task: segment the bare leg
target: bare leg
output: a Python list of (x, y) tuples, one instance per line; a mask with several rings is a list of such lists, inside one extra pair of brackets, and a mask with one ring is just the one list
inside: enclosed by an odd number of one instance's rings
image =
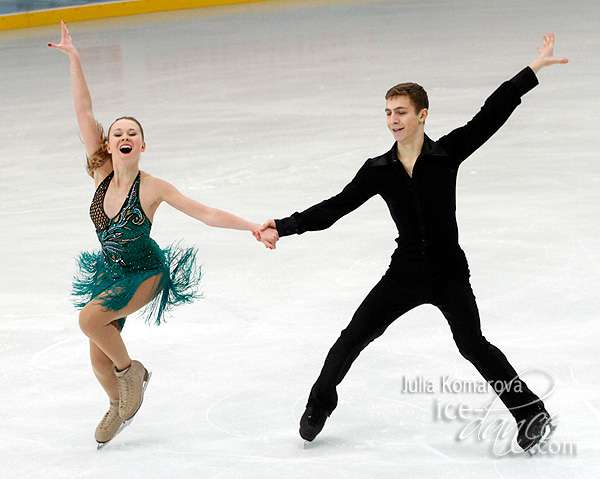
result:
[[(87, 304), (80, 312), (79, 321), (80, 327), (84, 333), (97, 348), (101, 352), (110, 360), (119, 371), (126, 369), (131, 365), (131, 360), (119, 331), (111, 323), (115, 320), (129, 315), (146, 305), (156, 294), (156, 288), (162, 276), (159, 274), (148, 279), (141, 284), (131, 300), (126, 307), (118, 311), (105, 310), (98, 300), (94, 300)], [(94, 347), (92, 361), (97, 360), (102, 375), (105, 370), (106, 362)]]
[(93, 371), (98, 381), (111, 399), (119, 399), (118, 381), (114, 373), (114, 364), (110, 358), (92, 341), (90, 339), (90, 355)]

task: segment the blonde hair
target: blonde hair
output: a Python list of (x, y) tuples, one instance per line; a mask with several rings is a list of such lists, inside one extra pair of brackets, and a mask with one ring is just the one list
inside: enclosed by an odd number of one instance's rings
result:
[(86, 170), (91, 177), (94, 177), (94, 171), (99, 168), (108, 160), (112, 160), (112, 156), (108, 151), (108, 136), (106, 135), (102, 126), (99, 122), (96, 122), (99, 137), (101, 143), (97, 150), (90, 156), (86, 156)]
[[(86, 156), (87, 161), (86, 164), (86, 170), (90, 176), (94, 177), (94, 171), (102, 166), (108, 160), (112, 160), (112, 156), (108, 151), (108, 134), (105, 134), (104, 129), (100, 123), (96, 122), (101, 145), (97, 149), (91, 156)], [(110, 130), (115, 123), (120, 120), (130, 120), (134, 122), (139, 126), (142, 138), (144, 138), (144, 131), (139, 121), (132, 117), (125, 116), (116, 119), (109, 128), (108, 133), (110, 133)]]

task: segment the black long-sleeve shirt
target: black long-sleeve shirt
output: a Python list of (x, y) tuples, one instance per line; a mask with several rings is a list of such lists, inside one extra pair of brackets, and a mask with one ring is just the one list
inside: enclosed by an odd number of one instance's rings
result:
[(359, 207), (374, 195), (379, 194), (387, 204), (398, 231), (398, 253), (435, 255), (458, 249), (458, 229), (456, 219), (456, 179), (459, 165), (493, 135), (506, 121), (521, 101), (521, 97), (538, 84), (537, 75), (527, 66), (510, 80), (505, 82), (492, 93), (478, 113), (465, 125), (434, 141), (425, 135), (423, 147), (410, 177), (397, 157), (397, 145), (383, 155), (367, 160), (350, 183), (337, 195), (309, 208), (304, 211), (276, 221), (278, 233), (282, 236), (326, 229), (342, 217)]

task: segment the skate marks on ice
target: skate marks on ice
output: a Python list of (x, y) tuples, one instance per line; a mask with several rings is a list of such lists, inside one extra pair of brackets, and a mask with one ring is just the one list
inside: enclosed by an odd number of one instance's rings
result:
[(61, 366), (64, 364), (62, 355), (60, 353), (61, 349), (63, 354), (65, 350), (70, 350), (76, 352), (77, 354), (81, 354), (85, 348), (85, 344), (79, 335), (73, 335), (58, 341), (35, 353), (32, 357), (30, 362), (32, 367), (38, 370), (43, 371), (54, 370), (57, 365), (51, 363), (60, 358), (61, 362)]
[[(594, 382), (591, 375), (587, 376), (587, 381), (582, 381), (578, 379), (574, 366), (569, 367), (569, 374), (573, 382), (573, 384), (579, 392), (579, 397), (580, 399), (588, 409), (591, 414), (596, 418), (596, 421), (600, 423), (600, 410), (597, 405), (593, 403), (588, 396), (597, 391), (597, 383)], [(596, 369), (595, 365), (593, 368)]]
[[(564, 381), (570, 377), (564, 363), (575, 364), (575, 378), (584, 373), (580, 381), (570, 381), (553, 398), (554, 409), (568, 416), (560, 429), (585, 441), (586, 450), (575, 461), (568, 458), (552, 458), (552, 460), (491, 460), (480, 443), (457, 443), (453, 440), (457, 426), (417, 420), (409, 409), (387, 407), (382, 401), (365, 411), (366, 403), (342, 405), (329, 420), (324, 430), (308, 449), (304, 450), (298, 432), (299, 409), (302, 409), (312, 380), (317, 373), (330, 343), (328, 339), (319, 351), (313, 365), (304, 365), (288, 351), (280, 360), (293, 364), (294, 379), (266, 375), (265, 371), (256, 371), (257, 362), (269, 356), (269, 351), (278, 350), (275, 342), (265, 345), (263, 342), (252, 358), (248, 358), (249, 343), (246, 347), (233, 381), (227, 362), (209, 355), (200, 348), (183, 348), (187, 355), (171, 354), (162, 361), (176, 370), (189, 362), (204, 368), (207, 356), (213, 358), (208, 366), (215, 371), (209, 377), (213, 382), (199, 383), (186, 402), (198, 402), (196, 397), (211, 395), (197, 412), (195, 424), (189, 421), (189, 407), (169, 408), (167, 416), (158, 423), (162, 426), (151, 433), (157, 438), (146, 437), (131, 448), (121, 448), (121, 440), (99, 455), (88, 443), (81, 447), (88, 406), (75, 404), (70, 398), (72, 389), (81, 390), (81, 375), (90, 376), (84, 341), (81, 342), (82, 360), (68, 356), (75, 351), (64, 333), (56, 334), (54, 331), (44, 337), (36, 336), (32, 341), (30, 330), (24, 330), (19, 320), (19, 335), (8, 337), (14, 344), (4, 345), (0, 357), (8, 366), (3, 373), (10, 382), (6, 382), (9, 421), (3, 424), (1, 441), (2, 461), (16, 465), (21, 479), (69, 477), (144, 477), (148, 479), (166, 476), (230, 479), (237, 478), (343, 477), (344, 479), (419, 477), (461, 477), (461, 479), (481, 478), (492, 472), (493, 477), (564, 477), (565, 468), (574, 477), (593, 477), (598, 465), (598, 440), (593, 432), (598, 424), (598, 410), (588, 405), (597, 403), (597, 389), (585, 382), (594, 376), (593, 322), (598, 303), (596, 291), (597, 237), (589, 226), (589, 217), (577, 229), (562, 228), (564, 217), (574, 215), (572, 195), (589, 194), (589, 205), (596, 205), (597, 190), (584, 183), (591, 183), (596, 170), (582, 168), (582, 162), (566, 165), (558, 160), (564, 157), (564, 140), (570, 133), (556, 135), (553, 141), (543, 142), (530, 137), (531, 130), (527, 124), (518, 132), (515, 122), (508, 136), (520, 142), (522, 139), (533, 144), (546, 163), (562, 167), (556, 177), (562, 180), (546, 188), (533, 204), (529, 198), (525, 203), (532, 216), (544, 217), (549, 208), (539, 208), (553, 199), (564, 203), (565, 214), (560, 219), (554, 215), (548, 222), (534, 223), (533, 227), (523, 222), (498, 222), (511, 230), (503, 230), (483, 218), (491, 210), (506, 211), (506, 205), (486, 197), (482, 207), (476, 203), (478, 192), (486, 193), (490, 181), (481, 181), (475, 189), (467, 189), (474, 206), (473, 212), (481, 211), (482, 222), (469, 224), (463, 208), (461, 224), (466, 234), (481, 233), (467, 254), (473, 263), (478, 263), (476, 293), (487, 310), (488, 319), (497, 306), (506, 307), (508, 314), (545, 307), (544, 311), (520, 323), (545, 334), (544, 354), (538, 356), (549, 369), (565, 368), (560, 378)], [(354, 111), (363, 107), (357, 104), (364, 90), (377, 96), (364, 109), (380, 108), (378, 91), (399, 81), (421, 78), (426, 85), (456, 88), (465, 99), (478, 102), (481, 97), (471, 91), (486, 93), (496, 79), (503, 80), (505, 73), (523, 59), (523, 44), (537, 36), (536, 27), (549, 28), (549, 24), (560, 28), (565, 48), (585, 51), (584, 61), (573, 61), (571, 74), (555, 72), (545, 75), (538, 90), (532, 92), (538, 99), (528, 99), (517, 113), (523, 122), (531, 114), (538, 125), (539, 98), (550, 99), (549, 107), (556, 108), (556, 96), (569, 105), (543, 115), (549, 132), (561, 131), (552, 122), (572, 125), (571, 131), (580, 129), (581, 141), (573, 145), (574, 158), (589, 149), (595, 151), (594, 121), (581, 125), (571, 116), (576, 110), (583, 119), (593, 117), (579, 108), (586, 108), (575, 93), (587, 89), (590, 94), (584, 103), (591, 105), (597, 104), (597, 92), (582, 80), (593, 80), (589, 70), (598, 68), (596, 61), (589, 61), (597, 50), (589, 48), (593, 21), (581, 13), (596, 6), (591, 2), (544, 2), (544, 9), (535, 8), (535, 2), (510, 0), (481, 10), (475, 1), (442, 2), (434, 8), (430, 2), (354, 2), (353, 6), (307, 9), (307, 14), (287, 13), (284, 11), (276, 15), (277, 24), (273, 20), (266, 24), (276, 28), (239, 28), (240, 23), (252, 25), (264, 16), (219, 15), (215, 21), (180, 17), (180, 21), (168, 20), (167, 16), (153, 16), (156, 20), (152, 25), (156, 38), (166, 37), (157, 49), (146, 40), (149, 27), (128, 22), (125, 28), (109, 21), (95, 22), (91, 30), (86, 22), (77, 28), (98, 49), (108, 42), (127, 45), (122, 51), (138, 72), (151, 71), (147, 79), (184, 83), (193, 76), (194, 92), (215, 91), (215, 84), (208, 81), (227, 68), (227, 78), (234, 78), (236, 98), (256, 99), (256, 89), (248, 88), (238, 82), (233, 63), (241, 65), (256, 59), (253, 50), (265, 55), (260, 67), (250, 73), (256, 81), (247, 82), (251, 86), (262, 83), (271, 94), (245, 110), (272, 109), (282, 127), (269, 129), (261, 143), (254, 132), (245, 134), (243, 147), (232, 145), (239, 135), (224, 127), (223, 132), (212, 130), (210, 142), (227, 146), (189, 155), (200, 150), (188, 132), (200, 130), (196, 121), (200, 105), (190, 103), (190, 95), (172, 95), (169, 89), (161, 90), (161, 84), (151, 83), (129, 91), (128, 106), (137, 109), (130, 100), (139, 92), (146, 101), (149, 90), (159, 106), (169, 104), (167, 109), (178, 116), (191, 118), (183, 129), (178, 121), (177, 131), (182, 136), (153, 136), (154, 145), (168, 153), (175, 149), (178, 158), (167, 166), (176, 184), (205, 165), (210, 156), (227, 158), (227, 150), (243, 151), (246, 146), (267, 155), (274, 153), (280, 168), (267, 170), (267, 177), (281, 193), (284, 186), (301, 190), (312, 178), (327, 184), (315, 184), (310, 200), (332, 191), (331, 178), (346, 178), (345, 172), (310, 175), (306, 168), (297, 168), (294, 176), (287, 171), (284, 157), (276, 146), (282, 136), (292, 142), (284, 149), (293, 165), (307, 165), (313, 162), (299, 157), (298, 150), (306, 152), (306, 140), (289, 138), (290, 120), (297, 134), (297, 118), (316, 117), (321, 123), (304, 123), (307, 135), (323, 134), (309, 146), (319, 153), (339, 137), (339, 128), (333, 131), (334, 117), (306, 111), (312, 108), (302, 108), (304, 88), (294, 103), (298, 88), (286, 78), (310, 77), (313, 71), (331, 72), (337, 79), (327, 83), (306, 82), (307, 97), (324, 102), (318, 112), (339, 107), (339, 97), (351, 98)], [(8, 101), (9, 113), (20, 112), (12, 124), (16, 128), (7, 130), (5, 150), (20, 157), (19, 172), (4, 177), (0, 195), (12, 190), (18, 192), (30, 191), (20, 196), (31, 202), (31, 195), (38, 191), (35, 204), (41, 206), (42, 216), (48, 214), (44, 209), (55, 189), (47, 183), (49, 169), (40, 161), (40, 151), (24, 140), (30, 131), (43, 143), (42, 157), (49, 151), (57, 152), (51, 159), (62, 159), (65, 152), (62, 141), (64, 126), (55, 126), (56, 108), (68, 111), (68, 121), (72, 123), (70, 94), (64, 85), (64, 70), (53, 70), (59, 61), (31, 61), (39, 49), (36, 45), (47, 39), (32, 28), (34, 38), (30, 41), (23, 30), (19, 42), (5, 36), (9, 48), (3, 48), (1, 54), (6, 60), (4, 99)], [(61, 234), (47, 233), (42, 243), (39, 237), (39, 222), (27, 222), (1, 240), (7, 263), (1, 263), (8, 278), (23, 276), (23, 262), (15, 261), (18, 256), (30, 262), (25, 262), (25, 270), (38, 271), (43, 278), (54, 274), (55, 264), (40, 260), (42, 257), (51, 257), (56, 251), (75, 251), (81, 244), (63, 231), (88, 231), (83, 223), (85, 205), (79, 204), (81, 223), (75, 221), (69, 210), (61, 218)], [(394, 358), (394, 367), (420, 360), (418, 373), (429, 377), (440, 375), (439, 356), (427, 358), (430, 349), (416, 347), (405, 356), (390, 343), (377, 343), (375, 353), (386, 353), (382, 360), (375, 359), (369, 364), (363, 360), (353, 374), (360, 373), (360, 368), (382, 371), (383, 359)], [(290, 324), (306, 324), (302, 308), (294, 307), (284, 322), (274, 316), (261, 320), (267, 330), (280, 331), (280, 343), (297, 344), (299, 339), (335, 333), (343, 324), (316, 323), (312, 331), (290, 331)], [(405, 18), (427, 18), (433, 27), (428, 36), (415, 31), (418, 20), (404, 23), (405, 32), (397, 32), (402, 43), (402, 56), (396, 59), (402, 70), (389, 72), (389, 42), (380, 33)], [(297, 257), (314, 259), (309, 260), (327, 273), (327, 281), (322, 280), (323, 290), (340, 296), (344, 288), (333, 288), (328, 281), (340, 274), (339, 268), (332, 269), (330, 259), (316, 257), (318, 249), (305, 246), (309, 240), (303, 237), (300, 241), (307, 252), (299, 252)], [(245, 175), (218, 179), (214, 184), (231, 188), (221, 194), (235, 193), (244, 178), (255, 179), (255, 170), (272, 166), (274, 162), (257, 162), (247, 169), (248, 157), (241, 157), (238, 166)], [(379, 268), (361, 262), (337, 279), (341, 284), (372, 286), (375, 283), (363, 275)], [(447, 45), (440, 48), (440, 37), (449, 42), (452, 50), (469, 50), (469, 59), (460, 61), (463, 67), (472, 63), (483, 65), (478, 74), (464, 77), (464, 69), (456, 66), (456, 58), (446, 54)], [(277, 305), (298, 301), (297, 291), (292, 294), (294, 283), (280, 273), (282, 286), (271, 294)], [(399, 397), (391, 367), (380, 381), (372, 377), (363, 383), (369, 388), (379, 381), (384, 389), (374, 396)], [(293, 200), (286, 194), (277, 199), (277, 211), (267, 214), (290, 213), (296, 208), (310, 205), (304, 192)], [(531, 160), (511, 145), (501, 163), (514, 178), (518, 162)], [(55, 80), (61, 91), (34, 86), (35, 89), (60, 93), (32, 97), (26, 82), (38, 80), (40, 85)], [(81, 178), (81, 170), (68, 168), (60, 169), (61, 184), (70, 185)], [(417, 328), (417, 321), (397, 327), (394, 339), (406, 348), (406, 340), (416, 337), (400, 330)], [(358, 210), (347, 228), (365, 244), (372, 240), (358, 227)], [(356, 72), (356, 59), (366, 46), (373, 53), (361, 59), (365, 71), (348, 80), (348, 72)], [(498, 64), (489, 60), (490, 48), (498, 48), (497, 39), (507, 48)], [(210, 37), (219, 42), (195, 42), (206, 47), (198, 49), (193, 41), (197, 32), (210, 32)], [(214, 335), (215, 348), (231, 349), (231, 337)], [(341, 42), (331, 35), (330, 25), (338, 24), (348, 33)], [(520, 172), (524, 182), (534, 183), (546, 172)], [(247, 288), (238, 289), (259, 312), (263, 308)], [(116, 111), (101, 95), (97, 104), (106, 119), (107, 112)], [(248, 197), (271, 204), (273, 196), (253, 191)], [(231, 292), (229, 284), (210, 278), (215, 291)], [(184, 237), (198, 235), (198, 242), (206, 245), (204, 230), (186, 230)], [(180, 338), (183, 341), (206, 341), (206, 331)], [(38, 250), (35, 255), (19, 255), (25, 245), (36, 243)], [(435, 104), (456, 108), (464, 99), (445, 100), (442, 98)], [(348, 293), (347, 308), (353, 311), (361, 296)], [(124, 461), (106, 461), (106, 453), (128, 454)], [(192, 53), (210, 51), (210, 62), (197, 61)], [(298, 386), (288, 397), (278, 396), (277, 388)], [(78, 362), (76, 371), (63, 374), (66, 360)], [(45, 392), (36, 397), (30, 379), (37, 380)], [(209, 105), (214, 112), (228, 105), (229, 100), (214, 102)], [(285, 49), (270, 47), (281, 31)], [(381, 148), (372, 144), (377, 141), (366, 137), (368, 155)], [(206, 324), (206, 306), (198, 306), (199, 323)], [(147, 157), (149, 170), (160, 173), (160, 164)], [(435, 337), (442, 318), (435, 312), (436, 327), (429, 329), (429, 335)], [(358, 388), (343, 394), (345, 400), (363, 395)], [(140, 111), (142, 117), (152, 118), (156, 102), (150, 102), (150, 110)], [(80, 158), (80, 145), (69, 149), (68, 158)], [(293, 247), (282, 244), (276, 253), (280, 259)], [(37, 374), (29, 376), (26, 370), (32, 355)], [(110, 70), (114, 64), (100, 60), (95, 68)], [(301, 109), (299, 115), (287, 115), (291, 97), (293, 107)], [(210, 184), (202, 183), (199, 200), (210, 190)], [(191, 35), (185, 37), (185, 44), (176, 35), (182, 28)], [(3, 220), (21, 219), (24, 214), (3, 215)], [(8, 287), (21, 291), (15, 280), (5, 281)], [(579, 324), (580, 336), (572, 336), (574, 328), (566, 324)], [(321, 309), (327, 307), (326, 299), (314, 298)], [(57, 296), (65, 294), (67, 288), (52, 287)], [(167, 386), (168, 380), (160, 379), (152, 388)], [(565, 168), (579, 172), (577, 179), (564, 172)], [(290, 410), (291, 403), (299, 396), (300, 407)], [(571, 290), (566, 307), (563, 285)], [(97, 397), (96, 390), (89, 387), (90, 401)], [(148, 126), (165, 125), (163, 117)], [(472, 165), (490, 161), (487, 154)], [(328, 28), (319, 28), (326, 13)], [(294, 54), (300, 53), (303, 61), (299, 67)], [(341, 222), (333, 232), (347, 231)], [(41, 171), (39, 175), (32, 175), (30, 165)], [(244, 52), (246, 58), (241, 62), (236, 50)], [(581, 170), (589, 172), (588, 180), (581, 178)], [(55, 198), (64, 201), (65, 188)], [(518, 185), (509, 191), (511, 195), (523, 188)], [(205, 166), (203, 171), (212, 177), (213, 170)], [(22, 365), (23, 349), (30, 352)], [(330, 104), (320, 90), (336, 101)], [(71, 418), (73, 423), (66, 426), (62, 418)], [(567, 240), (565, 231), (570, 231), (574, 240)], [(161, 399), (146, 406), (154, 409)], [(381, 149), (389, 146), (385, 135)], [(447, 339), (446, 325), (439, 327)], [(50, 366), (60, 366), (53, 376)], [(277, 56), (284, 49), (285, 62)], [(365, 26), (365, 18), (377, 20)], [(74, 132), (71, 143), (80, 141)], [(310, 32), (310, 42), (301, 41)], [(339, 89), (335, 95), (329, 95), (330, 89)], [(45, 324), (42, 318), (36, 318), (36, 324)], [(553, 94), (551, 89), (560, 88), (560, 94)], [(391, 235), (380, 241), (393, 242)], [(287, 68), (284, 76), (281, 72), (282, 63)], [(153, 65), (164, 64), (165, 68), (152, 68)], [(82, 339), (74, 329), (68, 332)], [(274, 98), (287, 97), (279, 104)], [(453, 346), (447, 342), (447, 355)], [(478, 22), (471, 21), (474, 11)], [(142, 454), (130, 454), (136, 448)], [(513, 274), (521, 269), (527, 274)], [(222, 249), (213, 254), (223, 256)], [(316, 83), (326, 88), (313, 88)], [(548, 223), (556, 219), (554, 228)], [(525, 231), (518, 236), (518, 227)], [(15, 354), (18, 364), (9, 355)], [(273, 78), (282, 80), (274, 85)], [(356, 157), (366, 157), (361, 151)], [(53, 343), (64, 341), (61, 347)], [(6, 98), (14, 92), (14, 99)], [(356, 136), (356, 128), (349, 129)], [(501, 256), (515, 252), (515, 256)], [(240, 331), (233, 331), (238, 339)], [(266, 404), (258, 397), (267, 398)], [(183, 231), (177, 226), (177, 235)], [(57, 74), (48, 76), (50, 70)], [(165, 394), (170, 399), (174, 393)], [(73, 461), (74, 454), (80, 462)]]
[(263, 442), (268, 442), (273, 436), (278, 434), (285, 415), (285, 408), (281, 408), (281, 403), (277, 404), (272, 397), (278, 393), (268, 394), (266, 390), (248, 389), (230, 393), (219, 399), (209, 406), (205, 413), (205, 420), (214, 429), (227, 435)]

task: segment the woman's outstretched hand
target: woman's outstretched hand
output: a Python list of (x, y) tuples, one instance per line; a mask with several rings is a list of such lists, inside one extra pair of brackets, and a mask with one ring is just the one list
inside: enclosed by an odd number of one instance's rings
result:
[(78, 53), (72, 42), (72, 40), (69, 32), (67, 26), (63, 20), (61, 23), (61, 40), (59, 44), (52, 43), (48, 43), (49, 47), (55, 48), (70, 56), (73, 55), (77, 55)]

